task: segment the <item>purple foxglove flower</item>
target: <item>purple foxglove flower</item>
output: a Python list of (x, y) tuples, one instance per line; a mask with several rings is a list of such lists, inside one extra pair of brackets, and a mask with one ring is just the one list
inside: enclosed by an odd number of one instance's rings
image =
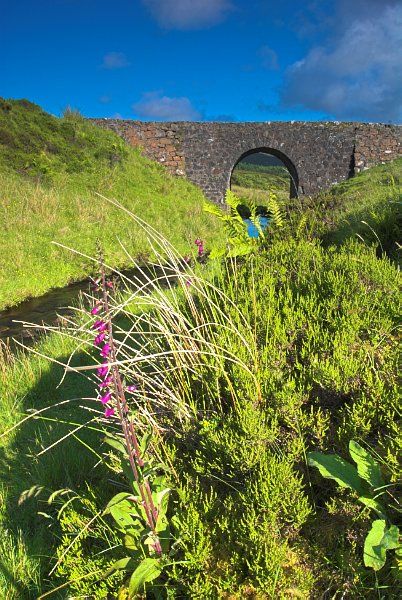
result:
[(102, 330), (103, 326), (107, 324), (105, 322), (101, 320), (96, 320), (98, 321), (95, 321), (92, 327), (96, 330)]
[(108, 356), (111, 350), (111, 347), (109, 343), (106, 343), (103, 347), (101, 351), (101, 356), (105, 358)]
[(105, 388), (109, 387), (112, 382), (113, 382), (113, 379), (110, 375), (99, 384), (99, 388)]
[(106, 333), (104, 332), (103, 332), (99, 334), (95, 337), (94, 344), (95, 346), (99, 346), (103, 341), (106, 337)]
[(100, 304), (96, 304), (91, 310), (90, 313), (91, 315), (95, 315), (99, 313), (101, 309), (101, 305)]
[(112, 396), (112, 392), (110, 391), (104, 395), (100, 397), (100, 402), (101, 400), (102, 404), (107, 404), (110, 400)]
[(101, 378), (105, 378), (105, 376), (107, 376), (109, 370), (109, 366), (107, 362), (102, 363), (102, 366), (97, 369), (97, 373)]
[(138, 386), (136, 385), (130, 385), (126, 387), (126, 390), (129, 392), (133, 392), (137, 390), (138, 388)]
[(112, 407), (107, 407), (105, 410), (104, 415), (107, 419), (115, 414), (115, 409)]
[(194, 244), (198, 246), (202, 245), (202, 241), (198, 238), (197, 238), (194, 243), (196, 243)]

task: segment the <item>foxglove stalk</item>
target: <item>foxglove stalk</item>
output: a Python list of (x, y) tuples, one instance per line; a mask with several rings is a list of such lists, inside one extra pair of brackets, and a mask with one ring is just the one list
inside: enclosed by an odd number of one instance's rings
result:
[(141, 497), (141, 504), (145, 510), (147, 524), (152, 534), (154, 551), (158, 555), (162, 555), (162, 549), (156, 529), (159, 511), (155, 506), (149, 481), (141, 472), (145, 464), (142, 454), (133, 422), (129, 418), (129, 409), (125, 394), (127, 392), (133, 392), (137, 390), (137, 386), (133, 384), (125, 387), (122, 380), (116, 358), (116, 345), (113, 335), (112, 323), (109, 306), (109, 289), (113, 288), (113, 284), (107, 281), (103, 264), (101, 262), (101, 278), (99, 284), (99, 289), (102, 296), (99, 304), (102, 308), (102, 319), (96, 320), (92, 327), (98, 332), (93, 344), (97, 347), (107, 339), (100, 352), (102, 358), (106, 359), (97, 370), (97, 374), (102, 380), (99, 385), (101, 392), (100, 399), (101, 403), (106, 406), (104, 413), (105, 418), (110, 418), (116, 415), (120, 423), (131, 469)]

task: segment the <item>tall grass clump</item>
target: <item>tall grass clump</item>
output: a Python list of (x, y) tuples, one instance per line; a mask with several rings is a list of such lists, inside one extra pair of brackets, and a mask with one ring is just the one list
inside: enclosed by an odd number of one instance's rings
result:
[[(134, 226), (145, 232), (156, 260), (152, 268), (130, 280), (102, 261), (101, 277), (74, 319), (52, 333), (31, 358), (14, 359), (3, 367), (4, 381), (17, 371), (30, 379), (30, 385), (11, 385), (4, 402), (14, 402), (14, 418), (5, 426), (6, 506), (21, 508), (4, 512), (1, 526), (11, 532), (7, 554), (20, 553), (14, 573), (3, 586), (10, 598), (67, 594), (58, 597), (234, 598), (398, 598), (398, 554), (391, 554), (382, 569), (374, 570), (363, 564), (363, 547), (373, 521), (368, 506), (360, 503), (353, 489), (328, 485), (308, 463), (309, 453), (336, 454), (346, 461), (351, 439), (373, 452), (395, 499), (398, 474), (398, 365), (399, 273), (392, 262), (358, 240), (350, 240), (339, 247), (322, 248), (318, 240), (273, 236), (243, 257), (230, 257), (220, 262), (205, 261), (208, 244), (197, 238), (198, 256), (186, 259), (155, 229), (124, 207)], [(42, 412), (26, 388), (42, 386)], [(389, 521), (396, 525), (400, 516), (396, 502), (389, 506)], [(56, 377), (63, 380), (48, 402), (49, 390)], [(32, 565), (29, 578), (21, 567), (24, 563)], [(33, 464), (20, 460), (21, 455), (33, 456)], [(62, 394), (72, 380), (78, 388)], [(13, 428), (24, 413), (26, 417), (20, 428)], [(52, 360), (44, 366), (42, 355)], [(133, 267), (142, 266), (132, 257)]]

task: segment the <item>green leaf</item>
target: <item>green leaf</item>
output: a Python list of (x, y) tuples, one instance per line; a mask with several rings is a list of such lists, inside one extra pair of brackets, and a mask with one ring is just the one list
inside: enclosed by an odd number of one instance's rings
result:
[(123, 530), (129, 528), (136, 529), (136, 521), (140, 516), (139, 510), (140, 508), (134, 501), (132, 494), (126, 493), (119, 493), (109, 502), (105, 509), (104, 514), (110, 513), (116, 522), (117, 525)]
[(381, 473), (379, 465), (374, 459), (368, 451), (367, 451), (355, 441), (351, 440), (349, 443), (349, 452), (354, 462), (356, 463), (359, 476), (364, 479), (375, 489), (379, 488), (385, 485)]
[(113, 448), (119, 452), (124, 454), (126, 457), (127, 453), (126, 448), (124, 444), (118, 437), (114, 436), (110, 436), (109, 434), (105, 436), (104, 441), (106, 443)]
[(138, 564), (138, 558), (137, 558), (131, 556), (127, 557), (118, 560), (114, 562), (104, 574), (103, 578), (108, 578), (109, 576), (117, 571), (133, 571)]
[(371, 568), (376, 571), (380, 569), (384, 566), (386, 559), (386, 550), (395, 549), (399, 547), (399, 529), (394, 524), (387, 529), (385, 520), (375, 520), (365, 540), (364, 547), (364, 565)]
[(136, 561), (131, 557), (126, 557), (115, 562), (111, 567), (114, 571), (119, 570), (133, 570), (136, 566)]
[(146, 558), (140, 563), (133, 573), (130, 579), (129, 588), (129, 592), (131, 595), (135, 594), (148, 582), (155, 580), (159, 576), (162, 571), (162, 567), (157, 559), (150, 558)]
[(308, 464), (311, 466), (317, 467), (323, 477), (333, 479), (342, 487), (349, 488), (355, 491), (361, 496), (365, 496), (366, 494), (364, 487), (355, 467), (337, 455), (328, 455), (317, 452), (310, 452), (308, 455)]
[(357, 499), (366, 506), (374, 510), (378, 513), (378, 515), (384, 518), (385, 518), (386, 515), (385, 510), (381, 503), (375, 499), (370, 496), (361, 496)]

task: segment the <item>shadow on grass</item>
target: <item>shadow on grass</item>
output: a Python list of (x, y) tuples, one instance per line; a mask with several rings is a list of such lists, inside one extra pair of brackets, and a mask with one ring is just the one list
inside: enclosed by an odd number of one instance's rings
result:
[[(99, 451), (101, 433), (82, 427), (95, 414), (85, 409), (97, 407), (95, 401), (78, 399), (94, 397), (94, 385), (79, 373), (69, 373), (63, 383), (58, 387), (63, 374), (63, 367), (52, 363), (24, 397), (20, 408), (22, 412), (52, 406), (40, 418), (26, 420), (16, 431), (8, 446), (0, 448), (0, 487), (5, 491), (1, 525), (14, 541), (14, 547), (0, 557), (0, 570), (6, 582), (7, 598), (26, 600), (37, 599), (38, 595), (57, 586), (60, 582), (48, 580), (48, 574), (54, 562), (52, 558), (60, 533), (56, 518), (56, 508), (47, 502), (49, 495), (56, 490), (66, 488), (79, 492), (86, 490), (88, 484), (100, 490), (99, 496), (107, 495), (106, 471), (102, 464), (97, 465), (99, 459), (86, 445)], [(21, 494), (34, 486), (44, 488), (37, 497), (31, 497), (21, 503)], [(82, 353), (74, 357), (73, 366), (88, 364), (88, 356)], [(51, 596), (51, 598), (67, 598), (63, 592)], [(57, 360), (66, 363), (68, 356), (59, 356)], [(22, 543), (23, 557), (19, 545), (19, 537)], [(74, 436), (69, 434), (76, 429)]]

